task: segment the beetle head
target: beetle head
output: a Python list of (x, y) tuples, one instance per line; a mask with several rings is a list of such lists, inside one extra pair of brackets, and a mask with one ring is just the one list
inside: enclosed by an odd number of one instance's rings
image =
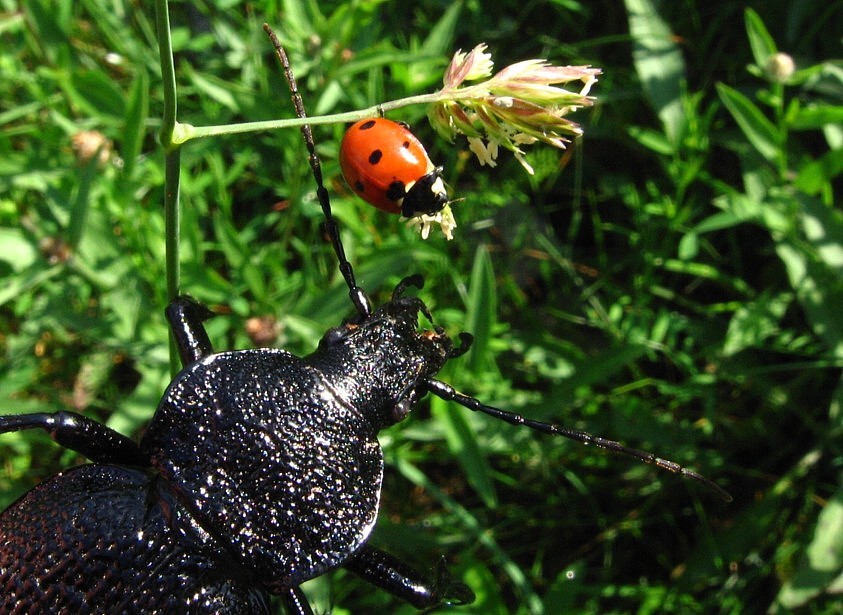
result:
[(419, 313), (432, 321), (429, 310), (419, 297), (403, 297), (403, 291), (410, 285), (421, 286), (421, 278), (417, 276), (403, 280), (393, 294), (392, 299), (367, 316), (358, 318), (328, 331), (321, 340), (317, 350), (307, 361), (322, 371), (332, 389), (341, 397), (370, 418), (378, 429), (402, 420), (410, 411), (415, 402), (426, 390), (423, 384), (427, 379), (434, 376), (454, 353), (454, 343), (440, 326), (427, 330), (419, 330)]

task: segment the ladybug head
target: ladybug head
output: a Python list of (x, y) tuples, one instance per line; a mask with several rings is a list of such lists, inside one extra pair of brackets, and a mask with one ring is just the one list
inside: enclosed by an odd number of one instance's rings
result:
[(435, 168), (415, 182), (407, 191), (401, 203), (401, 213), (403, 217), (410, 218), (423, 214), (432, 215), (442, 210), (450, 201), (442, 176), (443, 167), (435, 167)]

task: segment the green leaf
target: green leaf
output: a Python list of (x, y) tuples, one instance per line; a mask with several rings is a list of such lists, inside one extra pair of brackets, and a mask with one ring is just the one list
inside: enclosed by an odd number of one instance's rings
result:
[(843, 316), (838, 307), (843, 304), (843, 288), (838, 280), (834, 280), (832, 272), (805, 253), (801, 245), (795, 242), (783, 241), (777, 245), (776, 252), (784, 264), (791, 284), (814, 330), (829, 346), (833, 355), (837, 357), (843, 357)]
[(800, 171), (794, 183), (795, 186), (807, 194), (811, 195), (815, 195), (823, 191), (833, 179), (843, 172), (843, 149), (836, 149), (828, 152), (820, 158), (805, 165)]
[(33, 265), (17, 275), (8, 277), (0, 289), (0, 306), (20, 296), (29, 290), (37, 288), (43, 283), (64, 271), (64, 267), (56, 266), (45, 269), (40, 263), (36, 262)]
[(68, 243), (73, 248), (77, 247), (80, 243), (85, 230), (91, 205), (90, 190), (96, 175), (97, 168), (99, 164), (99, 150), (90, 158), (82, 169), (71, 205), (68, 233)]
[(230, 85), (220, 78), (207, 74), (201, 74), (192, 70), (186, 70), (190, 80), (198, 90), (232, 111), (236, 112), (240, 112), (240, 106), (233, 94), (232, 94)]
[(731, 228), (745, 221), (745, 219), (733, 212), (729, 211), (715, 214), (705, 219), (694, 227), (694, 231), (698, 233), (704, 233)]
[(714, 280), (723, 285), (730, 288), (743, 295), (748, 296), (752, 296), (752, 289), (741, 277), (729, 275), (718, 268), (705, 263), (690, 262), (676, 259), (664, 259), (661, 264), (666, 270), (680, 273), (697, 278)]
[(449, 53), (453, 44), (455, 33), (463, 7), (463, 3), (459, 1), (451, 4), (439, 20), (434, 26), (422, 46), (422, 50), (426, 53), (433, 55), (440, 55)]
[(840, 574), (843, 569), (843, 486), (837, 492), (834, 498), (819, 515), (814, 538), (808, 547), (806, 553), (811, 564), (814, 569), (831, 573)]
[(747, 139), (768, 162), (775, 162), (780, 148), (781, 139), (776, 128), (763, 114), (760, 109), (745, 96), (736, 90), (719, 82), (716, 87), (721, 100), (734, 118)]
[(101, 71), (86, 71), (74, 71), (71, 76), (70, 82), (66, 84), (65, 89), (78, 105), (83, 108), (91, 115), (122, 121), (126, 114), (125, 96), (112, 78)]
[(724, 340), (722, 352), (723, 356), (731, 356), (747, 348), (760, 346), (764, 340), (778, 332), (778, 325), (788, 306), (792, 303), (793, 297), (790, 293), (782, 294), (772, 297), (766, 293), (757, 300), (746, 304), (737, 310), (731, 320)]
[(628, 129), (628, 134), (641, 145), (658, 154), (667, 156), (672, 155), (675, 149), (674, 146), (663, 133), (634, 126)]
[(683, 236), (679, 243), (677, 255), (681, 260), (691, 260), (697, 256), (699, 249), (699, 235), (695, 232), (689, 232)]
[[(604, 352), (594, 356), (590, 356), (576, 366), (576, 371), (562, 386), (561, 390), (569, 390), (573, 392), (576, 388), (590, 386), (605, 381), (613, 374), (627, 368), (648, 351), (644, 344), (628, 343), (617, 347), (608, 352)], [(643, 333), (642, 337), (647, 335)]]
[(4, 246), (0, 252), (0, 261), (7, 263), (13, 271), (19, 272), (32, 265), (38, 257), (38, 250), (31, 240), (26, 237), (21, 229), (15, 228), (0, 228), (0, 245)]
[(826, 206), (817, 200), (803, 195), (797, 195), (797, 200), (800, 206), (800, 219), (803, 231), (819, 260), (843, 281), (843, 218), (839, 211)]
[(141, 68), (138, 72), (133, 83), (126, 115), (121, 148), (121, 153), (124, 164), (123, 171), (126, 177), (131, 177), (137, 160), (140, 154), (143, 145), (149, 104), (149, 79), (146, 71)]
[(488, 354), (488, 348), (493, 326), (496, 321), (496, 289), (494, 271), (486, 246), (480, 245), (476, 252), (471, 277), (469, 299), (467, 309), (465, 330), (472, 332), (474, 339), (471, 349), (467, 357), (468, 370), (474, 374), (481, 373), (489, 361)]
[(682, 54), (675, 42), (673, 34), (669, 26), (659, 15), (657, 4), (650, 0), (625, 0), (630, 32), (633, 39), (633, 57), (636, 71), (645, 94), (660, 118), (666, 135), (671, 144), (677, 144), (685, 126), (685, 116), (681, 97), (686, 77), (686, 68)]
[[(308, 35), (314, 32), (314, 26), (305, 7), (305, 3), (298, 0), (283, 0), (281, 13), (283, 16), (284, 29), (293, 41), (300, 40), (306, 40)], [(318, 9), (315, 2), (309, 4), (310, 11), (317, 13), (316, 19), (324, 19), (321, 14), (318, 14)]]
[(395, 461), (396, 467), (401, 474), (411, 482), (422, 487), (439, 501), (444, 508), (453, 512), (459, 519), (460, 523), (472, 536), (477, 544), (484, 548), (503, 571), (516, 590), (524, 608), (518, 612), (525, 612), (531, 615), (539, 615), (544, 613), (541, 602), (520, 566), (512, 560), (496, 541), (495, 533), (485, 530), (479, 523), (478, 519), (467, 509), (454, 500), (434, 483), (418, 468), (412, 465), (408, 460), (399, 457)]
[(433, 398), (431, 402), (431, 413), (444, 430), (450, 451), (458, 460), (465, 473), (467, 480), (484, 502), (485, 506), (492, 508), (497, 507), (497, 498), (486, 457), (478, 443), (477, 438), (468, 421), (464, 410), (455, 404), (450, 404), (438, 398)]
[(50, 65), (58, 66), (67, 66), (70, 61), (72, 45), (64, 28), (59, 22), (58, 15), (52, 6), (52, 2), (47, 3), (49, 8), (45, 8), (45, 4), (37, 0), (32, 0), (22, 5), (29, 16), (29, 21), (33, 26), (34, 34), (39, 43), (39, 48), (45, 55)]
[(777, 597), (777, 602), (785, 608), (792, 609), (803, 606), (835, 583), (839, 586), (843, 571), (843, 488), (839, 488), (834, 497), (819, 514), (813, 538), (805, 551), (804, 556), (792, 578), (785, 582)]
[(747, 33), (754, 59), (756, 65), (763, 69), (765, 66), (769, 57), (778, 52), (775, 42), (757, 12), (750, 8), (745, 11), (745, 21)]
[(801, 108), (793, 117), (790, 122), (789, 127), (794, 130), (811, 130), (825, 128), (823, 127), (843, 124), (843, 105), (836, 106), (822, 105)]

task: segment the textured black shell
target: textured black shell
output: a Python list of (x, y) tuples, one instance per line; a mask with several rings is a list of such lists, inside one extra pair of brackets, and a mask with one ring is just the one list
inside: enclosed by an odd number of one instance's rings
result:
[(332, 390), (320, 372), (286, 351), (264, 349), (218, 353), (185, 368), (170, 385), (142, 442), (152, 461), (193, 513), (197, 522), (212, 534), (229, 543), (238, 563), (256, 572), (263, 583), (277, 592), (317, 576), (341, 563), (366, 541), (376, 520), (383, 470), (382, 453), (376, 438), (377, 427)]
[[(418, 331), (417, 313), (428, 313), (418, 298), (400, 298), (403, 283), (390, 301), (371, 314), (326, 332), (315, 353), (301, 359), (282, 350), (247, 350), (211, 354), (186, 366), (168, 387), (134, 458), (153, 467), (143, 468), (94, 463), (58, 475), (33, 489), (0, 515), (0, 613), (267, 613), (270, 592), (286, 596), (302, 582), (349, 562), (366, 542), (377, 517), (383, 472), (382, 453), (376, 437), (381, 428), (404, 418), (425, 389), (426, 382), (452, 355), (452, 342), (442, 330)], [(418, 576), (398, 574), (394, 584), (412, 604), (429, 605), (443, 599), (436, 587), (416, 587)], [(351, 565), (361, 575), (384, 556), (370, 550), (363, 561)], [(469, 600), (470, 592), (454, 594), (459, 602)]]
[(228, 561), (223, 566), (215, 555), (219, 548), (206, 536), (192, 527), (184, 511), (161, 481), (149, 472), (119, 466), (90, 464), (57, 475), (28, 492), (4, 513), (0, 533), (0, 614), (33, 613), (247, 613), (269, 613), (269, 601), (267, 596), (242, 569)]

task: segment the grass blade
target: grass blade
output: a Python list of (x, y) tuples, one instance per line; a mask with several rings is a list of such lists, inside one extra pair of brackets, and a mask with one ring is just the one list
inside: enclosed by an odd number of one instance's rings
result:
[(737, 123), (749, 143), (769, 162), (775, 163), (780, 149), (780, 136), (775, 126), (768, 120), (757, 106), (748, 98), (736, 90), (720, 82), (716, 87), (721, 100)]

